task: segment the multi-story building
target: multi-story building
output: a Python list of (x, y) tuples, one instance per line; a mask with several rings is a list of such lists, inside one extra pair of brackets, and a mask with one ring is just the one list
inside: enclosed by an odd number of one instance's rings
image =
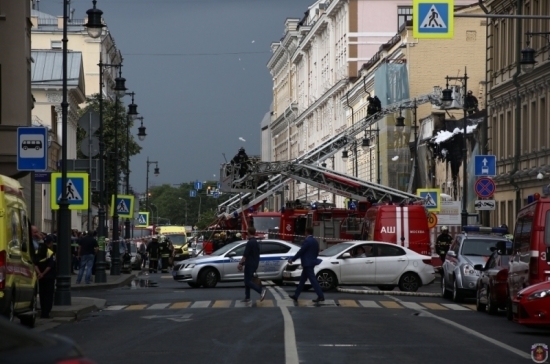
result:
[[(262, 128), (262, 132), (271, 136), (271, 160), (277, 161), (296, 158), (347, 128), (353, 112), (341, 103), (354, 81), (358, 79), (360, 70), (375, 54), (379, 47), (395, 35), (401, 25), (412, 18), (412, 1), (338, 0), (319, 0), (310, 6), (302, 19), (287, 19), (285, 23), (285, 33), (281, 40), (272, 44), (272, 56), (267, 65), (273, 79), (273, 98), (271, 126)], [(288, 192), (287, 198), (332, 200), (333, 196), (307, 186), (294, 184)], [(327, 167), (346, 172), (348, 164), (336, 157), (328, 161)], [(363, 117), (362, 112), (353, 113), (353, 119)], [(467, 4), (472, 1), (456, 0), (455, 4)]]
[[(546, 19), (530, 19), (520, 20), (508, 18), (494, 18), (489, 20), (487, 39), (488, 44), (487, 61), (489, 146), (488, 153), (495, 155), (497, 160), (496, 193), (496, 210), (491, 215), (491, 223), (495, 225), (506, 224), (511, 228), (514, 224), (516, 212), (528, 202), (528, 196), (538, 193), (542, 196), (550, 196), (550, 134), (549, 129), (550, 101), (550, 62), (549, 58), (550, 44), (550, 22)], [(550, 15), (550, 2), (541, 0), (489, 0), (484, 2), (491, 13), (510, 15)], [(521, 68), (522, 51), (529, 46), (535, 51), (536, 63), (532, 72), (526, 72)], [(546, 37), (537, 36), (529, 37), (528, 32), (546, 32)]]

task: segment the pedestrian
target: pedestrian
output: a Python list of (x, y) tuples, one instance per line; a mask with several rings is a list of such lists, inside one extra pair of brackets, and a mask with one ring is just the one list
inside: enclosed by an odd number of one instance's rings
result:
[(53, 250), (53, 238), (50, 236), (46, 236), (43, 243), (39, 247), (37, 254), (37, 263), (35, 266), (35, 270), (37, 274), (41, 313), (41, 318), (48, 319), (53, 305), (55, 288), (56, 272), (56, 265), (55, 256)]
[(44, 238), (43, 234), (41, 233), (35, 225), (32, 225), (31, 228), (32, 239), (33, 243), (34, 251), (37, 252)]
[(248, 229), (248, 234), (249, 238), (246, 244), (245, 250), (238, 266), (239, 271), (242, 271), (244, 266), (245, 299), (240, 302), (250, 302), (250, 290), (251, 288), (260, 294), (260, 301), (264, 300), (267, 290), (255, 284), (252, 280), (253, 277), (258, 268), (260, 260), (260, 247), (258, 242), (255, 237), (256, 229), (251, 225)]
[(147, 250), (145, 239), (144, 237), (141, 241), (139, 248), (139, 253), (142, 258), (142, 263), (141, 268), (146, 268), (147, 260)]
[(79, 239), (78, 243), (79, 247), (77, 257), (80, 261), (80, 265), (79, 270), (77, 277), (76, 284), (81, 284), (82, 276), (85, 274), (84, 280), (86, 284), (91, 284), (91, 276), (95, 254), (97, 253), (99, 247), (97, 240), (93, 236), (93, 234), (90, 230), (86, 235)]
[(449, 233), (448, 227), (446, 226), (442, 226), (441, 230), (441, 234), (437, 237), (436, 244), (436, 251), (439, 256), (440, 256), (442, 266), (445, 261), (446, 257), (446, 255), (452, 242), (452, 237)]
[(160, 259), (158, 238), (157, 236), (153, 236), (150, 243), (149, 243), (147, 247), (147, 251), (149, 258), (149, 273), (157, 273), (158, 260)]
[(315, 303), (321, 302), (325, 300), (324, 295), (315, 275), (314, 268), (318, 263), (319, 243), (313, 236), (313, 228), (310, 226), (305, 229), (306, 234), (308, 235), (305, 239), (300, 249), (293, 258), (288, 261), (288, 265), (297, 259), (301, 259), (302, 271), (299, 283), (293, 295), (288, 296), (295, 301), (297, 301), (299, 296), (302, 291), (307, 279), (317, 294), (317, 298), (312, 300)]

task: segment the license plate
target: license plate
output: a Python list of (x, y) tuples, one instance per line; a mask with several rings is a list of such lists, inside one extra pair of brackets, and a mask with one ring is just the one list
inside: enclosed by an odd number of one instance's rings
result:
[(512, 312), (515, 314), (517, 314), (518, 310), (518, 305), (513, 303), (512, 306)]
[(283, 272), (283, 277), (285, 278), (289, 278), (291, 277), (291, 273), (289, 272)]

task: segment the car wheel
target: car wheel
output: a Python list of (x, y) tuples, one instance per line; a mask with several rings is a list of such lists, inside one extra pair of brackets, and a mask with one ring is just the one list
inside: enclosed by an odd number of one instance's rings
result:
[(200, 286), (200, 284), (195, 282), (187, 282), (188, 285), (193, 288), (199, 288)]
[(488, 288), (487, 293), (487, 305), (486, 307), (487, 311), (490, 315), (494, 315), (498, 312), (498, 308), (494, 301), (492, 301), (491, 296), (490, 290)]
[(36, 320), (37, 312), (37, 292), (35, 288), (30, 307), (31, 311), (32, 309), (31, 313), (30, 313), (20, 316), (20, 320), (21, 324), (30, 328), (34, 328)]
[(420, 279), (417, 274), (410, 272), (406, 272), (408, 273), (403, 274), (400, 279), (398, 285), (400, 290), (406, 292), (416, 292), (421, 285), (421, 283)]
[(392, 291), (395, 287), (391, 285), (379, 285), (377, 286), (379, 290), (384, 291)]
[(456, 278), (453, 281), (453, 293), (452, 295), (453, 301), (458, 303), (462, 302), (462, 296), (458, 289), (457, 281)]
[(442, 272), (441, 284), (442, 288), (442, 297), (445, 298), (451, 298), (451, 295), (449, 291), (446, 286), (445, 276)]
[(213, 269), (212, 268), (208, 268), (204, 270), (203, 270), (200, 275), (201, 279), (200, 280), (201, 284), (206, 288), (213, 288), (217, 285), (218, 281), (218, 276), (217, 272)]
[(476, 293), (476, 310), (479, 312), (485, 312), (486, 308), (486, 304), (481, 303), (480, 299), (481, 293), (479, 289), (479, 287)]
[(319, 272), (316, 277), (320, 286), (323, 291), (328, 291), (332, 290), (336, 287), (337, 283), (337, 279), (334, 273), (330, 271), (326, 270)]

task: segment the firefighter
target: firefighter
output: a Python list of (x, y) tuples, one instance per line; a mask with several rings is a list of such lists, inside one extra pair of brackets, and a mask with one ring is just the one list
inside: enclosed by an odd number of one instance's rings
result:
[(478, 103), (478, 99), (474, 96), (472, 91), (470, 90), (469, 90), (465, 99), (465, 107), (468, 114), (469, 115), (471, 115), (479, 111)]
[(150, 243), (149, 243), (147, 247), (147, 251), (149, 258), (149, 273), (157, 273), (157, 269), (159, 256), (159, 247), (158, 238), (157, 236), (153, 236)]
[(35, 269), (37, 274), (39, 290), (39, 295), (41, 310), (41, 318), (48, 319), (54, 302), (55, 285), (56, 275), (56, 264), (55, 255), (53, 251), (53, 238), (47, 235), (43, 242), (40, 246), (37, 253)]
[(221, 246), (220, 234), (219, 233), (215, 233), (212, 242), (213, 247), (213, 251), (214, 251), (218, 250)]
[(168, 240), (166, 236), (162, 235), (159, 240), (160, 240), (159, 251), (160, 249), (161, 265), (161, 272), (166, 273), (168, 272), (169, 264), (170, 251), (169, 244)]
[(231, 161), (232, 166), (233, 165), (237, 165), (239, 168), (239, 175), (242, 179), (246, 173), (248, 169), (249, 159), (243, 147), (241, 147), (238, 152)]
[(440, 256), (442, 264), (445, 260), (445, 257), (450, 246), (452, 241), (452, 237), (449, 233), (448, 227), (446, 226), (442, 226), (441, 230), (441, 234), (437, 237), (436, 244), (436, 253)]
[(368, 95), (367, 100), (369, 103), (367, 107), (367, 116), (370, 116), (375, 114), (381, 111), (382, 107), (381, 106), (381, 102), (377, 96), (372, 97)]

